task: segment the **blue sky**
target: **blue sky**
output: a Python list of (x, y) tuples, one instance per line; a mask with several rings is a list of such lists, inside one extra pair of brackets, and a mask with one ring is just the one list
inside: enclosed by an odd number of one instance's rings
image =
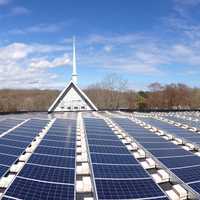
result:
[(0, 88), (63, 88), (71, 76), (72, 42), (72, 36), (76, 35), (77, 57), (77, 61), (80, 86), (84, 88), (103, 79), (107, 74), (116, 73), (128, 80), (129, 87), (137, 90), (142, 89), (146, 89), (149, 84), (153, 82), (159, 82), (163, 84), (174, 82), (179, 82), (194, 86), (200, 87), (199, 79), (200, 71), (200, 13), (198, 12), (200, 8), (200, 0), (100, 0), (86, 0), (82, 1), (74, 0), (60, 0), (56, 1), (42, 0), (0, 0)]

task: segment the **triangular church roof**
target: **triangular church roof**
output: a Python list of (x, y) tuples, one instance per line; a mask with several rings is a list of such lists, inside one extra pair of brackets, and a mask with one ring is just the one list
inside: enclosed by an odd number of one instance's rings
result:
[(56, 108), (66, 95), (72, 87), (73, 88), (74, 88), (77, 93), (82, 97), (90, 108), (91, 110), (95, 110), (95, 111), (99, 110), (97, 108), (87, 96), (77, 85), (78, 84), (76, 84), (71, 80), (69, 83), (63, 90), (57, 98), (53, 103), (49, 109), (48, 112), (54, 112)]

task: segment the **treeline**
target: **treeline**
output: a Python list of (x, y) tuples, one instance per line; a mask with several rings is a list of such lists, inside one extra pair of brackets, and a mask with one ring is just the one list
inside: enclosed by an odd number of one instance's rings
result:
[(160, 83), (153, 83), (149, 85), (147, 91), (141, 91), (137, 92), (133, 90), (127, 89), (127, 82), (120, 77), (115, 75), (110, 75), (105, 78), (102, 82), (98, 83), (87, 88), (85, 91), (92, 101), (96, 104), (99, 109), (135, 109), (146, 110), (151, 109), (156, 110), (164, 109), (168, 110), (175, 109), (200, 109), (200, 88), (192, 88), (184, 84), (179, 83), (177, 84), (172, 83), (172, 84), (161, 85)]
[(19, 90), (7, 89), (3, 89), (5, 90), (0, 90), (0, 112), (13, 112), (32, 111), (47, 111), (49, 107), (55, 98), (59, 93), (59, 91), (49, 90)]
[[(155, 109), (199, 109), (200, 107), (200, 88), (192, 88), (184, 84), (173, 84), (161, 85), (160, 83), (156, 83), (150, 84), (147, 91), (141, 91), (137, 92), (128, 88), (128, 84), (127, 81), (116, 75), (109, 75), (100, 82), (96, 84), (90, 86), (84, 90), (87, 95), (94, 103), (99, 109), (109, 109), (113, 110), (122, 109), (138, 109), (142, 110)], [(13, 90), (5, 89), (0, 91), (0, 112), (9, 112), (32, 111), (47, 111), (49, 107), (57, 97), (60, 91), (56, 90)]]

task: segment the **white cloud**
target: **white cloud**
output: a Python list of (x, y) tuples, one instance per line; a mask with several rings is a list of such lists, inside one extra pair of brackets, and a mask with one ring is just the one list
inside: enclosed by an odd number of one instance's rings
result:
[[(13, 43), (6, 46), (0, 48), (0, 88), (42, 88), (40, 87), (46, 88), (50, 88), (48, 87), (55, 88), (52, 86), (58, 87), (62, 86), (62, 83), (57, 75), (48, 71), (49, 68), (68, 66), (72, 65), (68, 55), (63, 52), (62, 46), (56, 45), (33, 44), (17, 43)], [(51, 53), (57, 56), (52, 57)]]
[(21, 43), (13, 43), (5, 47), (1, 47), (0, 50), (0, 60), (17, 60), (25, 58), (32, 50), (31, 49), (28, 45)]
[(51, 60), (43, 59), (37, 59), (31, 62), (30, 65), (30, 69), (28, 70), (32, 71), (44, 69), (53, 68), (66, 65), (70, 64), (70, 60), (68, 55), (66, 54), (61, 57), (58, 57), (50, 61)]

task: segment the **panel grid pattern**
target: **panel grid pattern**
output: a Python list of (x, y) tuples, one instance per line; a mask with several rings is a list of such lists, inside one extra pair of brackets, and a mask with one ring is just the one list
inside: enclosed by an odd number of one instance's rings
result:
[(121, 141), (113, 131), (109, 128), (104, 120), (95, 118), (84, 118), (86, 134), (87, 135), (88, 149), (90, 156), (93, 174), (93, 177), (95, 184), (97, 199), (138, 199), (155, 197), (157, 198), (161, 197), (165, 198), (165, 194), (161, 190), (153, 181), (147, 172), (143, 169), (139, 163), (127, 149)]
[[(68, 120), (57, 119), (47, 133), (26, 164), (8, 189), (5, 194), (6, 197), (12, 197), (22, 199), (35, 199), (39, 200), (48, 199), (70, 199), (68, 200), (75, 199), (75, 186), (74, 188), (75, 180), (75, 156), (76, 148), (75, 150), (76, 138), (76, 120)], [(68, 143), (72, 144), (68, 150)]]
[[(194, 154), (190, 152), (185, 150), (179, 146), (176, 145), (171, 142), (164, 139), (157, 135), (156, 134), (156, 138), (161, 138), (159, 139), (164, 140), (159, 143), (155, 142), (154, 144), (150, 138), (149, 143), (147, 139), (146, 138), (144, 143), (141, 138), (143, 138), (143, 134), (145, 134), (144, 138), (147, 134), (151, 135), (155, 134), (144, 128), (138, 125), (130, 120), (126, 118), (113, 118), (113, 120), (131, 136), (136, 140), (148, 151), (170, 170), (173, 173), (180, 179), (191, 187), (198, 192), (200, 192), (200, 175), (199, 177), (200, 169), (200, 157), (195, 155)], [(173, 130), (171, 126), (170, 125), (169, 131), (164, 123), (164, 126), (158, 128), (162, 129), (162, 127), (166, 127), (167, 132), (173, 133), (172, 130)], [(138, 140), (138, 134), (135, 134), (139, 128), (140, 130), (140, 135)], [(145, 121), (150, 123), (153, 119), (145, 119)], [(179, 133), (180, 130), (177, 131), (176, 126), (175, 128), (175, 133)], [(154, 123), (151, 125), (155, 125)]]

